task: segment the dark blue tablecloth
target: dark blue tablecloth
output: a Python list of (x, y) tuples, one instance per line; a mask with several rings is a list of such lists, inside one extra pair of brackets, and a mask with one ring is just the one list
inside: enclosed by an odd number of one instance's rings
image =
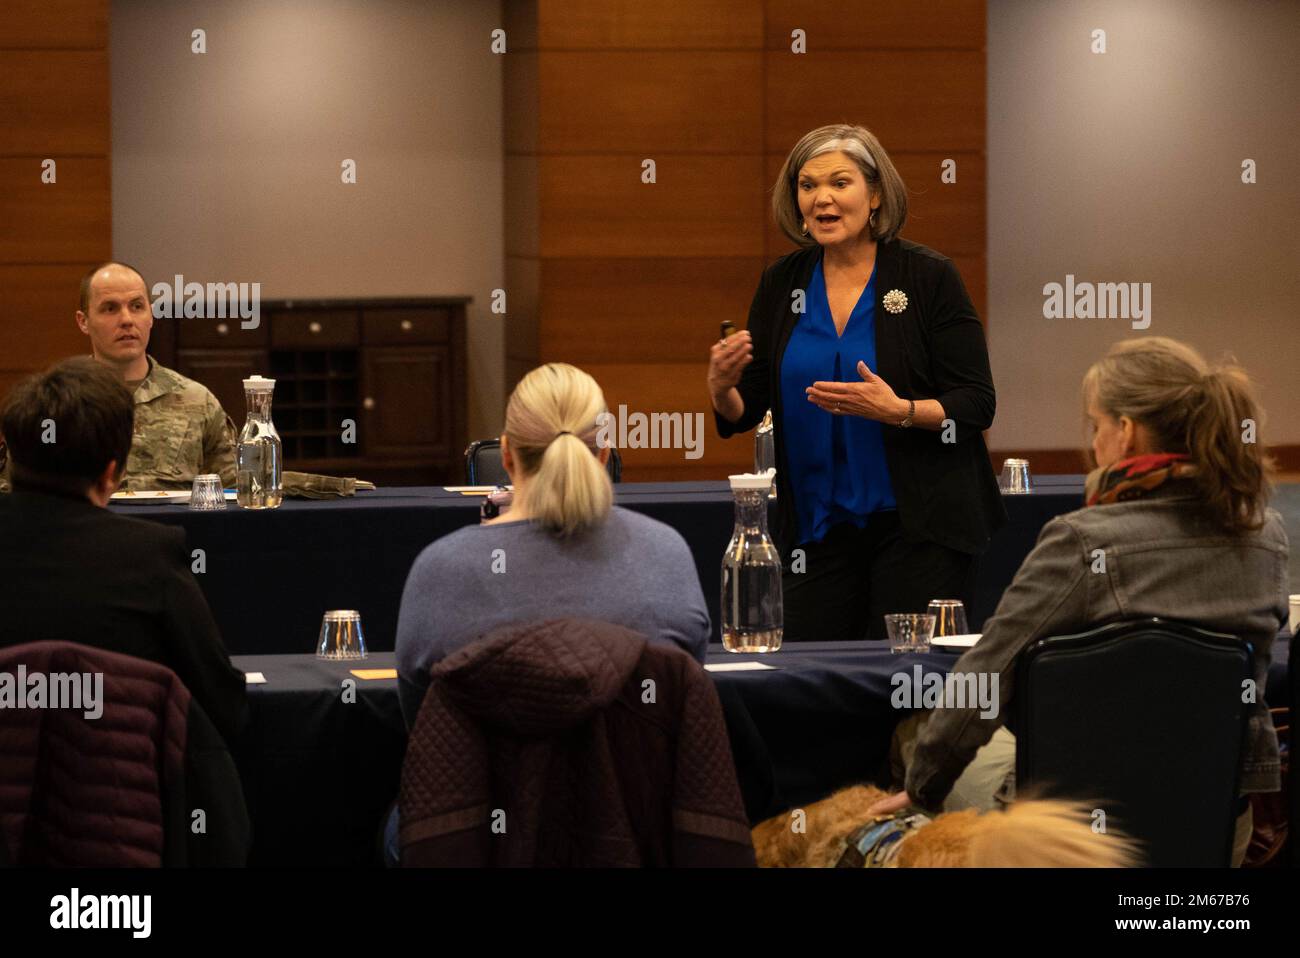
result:
[[(373, 864), (378, 828), (397, 793), (406, 738), (394, 679), (362, 680), (350, 675), (353, 668), (395, 668), (392, 653), (377, 653), (358, 663), (329, 663), (308, 655), (236, 656), (236, 667), (265, 675), (266, 684), (250, 685), (251, 727), (236, 751), (254, 826), (254, 864)], [(955, 654), (899, 655), (867, 643), (804, 643), (767, 656), (729, 654), (714, 645), (709, 662), (763, 661), (773, 670), (711, 673), (724, 710), (747, 812), (755, 823), (786, 808), (817, 800), (840, 786), (871, 780), (886, 770), (891, 733), (903, 713), (891, 707), (891, 676), (919, 664), (924, 672), (947, 673)], [(343, 682), (356, 683), (346, 694)]]
[[(400, 597), (409, 568), (420, 551), (434, 539), (478, 520), (479, 498), (447, 492), (438, 486), (379, 489), (342, 500), (288, 500), (276, 511), (247, 511), (232, 507), (222, 512), (191, 512), (184, 506), (113, 504), (114, 512), (184, 526), (191, 550), (201, 549), (204, 571), (197, 576), (230, 652), (240, 654), (310, 652), (326, 609), (359, 609), (370, 649), (380, 651), (393, 650)], [(720, 596), (720, 560), (733, 527), (732, 500), (726, 482), (685, 482), (681, 483), (621, 483), (616, 486), (616, 503), (668, 523), (680, 532), (692, 550), (717, 640)], [(1082, 506), (1081, 476), (1041, 476), (1034, 494), (1003, 497), (1011, 520), (996, 535), (978, 565), (974, 600), (968, 612), (972, 630), (980, 629), (1049, 518)]]
[[(392, 653), (378, 653), (359, 663), (329, 663), (307, 655), (237, 656), (234, 664), (246, 672), (263, 672), (267, 684), (250, 686), (251, 727), (236, 751), (254, 825), (254, 864), (366, 865), (378, 862), (377, 833), (398, 788), (407, 735), (397, 699), (396, 680), (355, 680), (354, 694), (344, 695), (351, 668), (394, 668)], [(891, 707), (892, 676), (920, 665), (924, 673), (946, 673), (956, 659), (956, 654), (894, 655), (877, 645), (854, 643), (803, 643), (767, 656), (731, 655), (713, 645), (709, 663), (760, 661), (777, 667), (772, 671), (711, 672), (724, 710), (746, 810), (754, 824), (786, 809), (813, 802), (844, 786), (874, 779), (884, 784), (891, 732), (905, 714)], [(1287, 641), (1275, 640), (1266, 696), (1270, 707), (1290, 707)]]

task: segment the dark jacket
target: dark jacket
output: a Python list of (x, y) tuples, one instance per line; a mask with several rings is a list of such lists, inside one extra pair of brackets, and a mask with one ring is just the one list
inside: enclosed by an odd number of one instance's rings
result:
[[(0, 649), (0, 670), (11, 690), (24, 695), (34, 676), (41, 675), (45, 698), (19, 709), (12, 700), (0, 712), (0, 843), (13, 864), (61, 867), (244, 865), (249, 849), (250, 829), (239, 778), (230, 755), (199, 705), (171, 670), (151, 662), (66, 642), (41, 642)], [(87, 675), (100, 675), (94, 703), (80, 696), (72, 709), (64, 698), (72, 689), (64, 679)], [(57, 702), (52, 695), (56, 686), (64, 691)]]
[[(978, 708), (945, 708), (931, 712), (918, 738), (906, 778), (907, 792), (924, 807), (938, 809), (959, 775), (1007, 717), (1019, 654), (1031, 643), (1043, 637), (1079, 633), (1110, 622), (1155, 616), (1180, 621), (1252, 642), (1257, 688), (1266, 688), (1274, 636), (1288, 620), (1287, 571), (1289, 548), (1284, 525), (1277, 511), (1269, 509), (1261, 531), (1232, 535), (1205, 518), (1198, 499), (1176, 483), (1167, 483), (1136, 500), (1091, 506), (1051, 519), (983, 629), (983, 637), (953, 665), (953, 672), (995, 674), (999, 677), (997, 718), (980, 718)], [(1253, 707), (1242, 759), (1240, 787), (1241, 792), (1277, 791), (1281, 785), (1278, 742), (1266, 703), (1261, 696)], [(1098, 549), (1105, 558), (1104, 571), (1097, 570)]]
[(72, 641), (156, 662), (172, 670), (203, 708), (225, 741), (233, 748), (247, 717), (245, 679), (231, 664), (210, 611), (190, 569), (191, 558), (183, 530), (157, 523), (118, 516), (83, 499), (20, 490), (0, 500), (0, 648), (37, 641)]
[[(947, 258), (923, 246), (901, 239), (877, 245), (875, 291), (876, 373), (903, 399), (937, 399), (955, 425), (954, 442), (945, 442), (943, 432), (886, 425), (883, 432), (886, 459), (904, 532), (970, 554), (981, 552), (1006, 516), (982, 434), (993, 422), (996, 402), (983, 328), (954, 264)], [(786, 346), (800, 314), (794, 312), (793, 290), (807, 290), (823, 248), (819, 246), (787, 254), (765, 269), (751, 305), (748, 323), (755, 353), (738, 386), (745, 412), (734, 425), (715, 413), (718, 432), (724, 438), (754, 428), (769, 407), (774, 415), (778, 494), (773, 537), (784, 555), (799, 542), (786, 456), (787, 437), (781, 427), (780, 365)], [(906, 294), (907, 306), (900, 314), (884, 309), (884, 296), (895, 289)]]
[(432, 669), (432, 681), (412, 730), (402, 776), (400, 803), (401, 864), (450, 866), (753, 866), (754, 854), (716, 690), (701, 666), (680, 649), (648, 643), (642, 636), (618, 626), (589, 620), (570, 619), (504, 628), (449, 656)]

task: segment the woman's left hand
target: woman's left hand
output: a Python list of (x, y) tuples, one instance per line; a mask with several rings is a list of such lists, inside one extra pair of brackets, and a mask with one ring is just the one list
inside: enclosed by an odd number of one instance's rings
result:
[(865, 811), (870, 816), (884, 816), (907, 808), (915, 804), (905, 790), (878, 801)]
[(876, 421), (891, 422), (902, 420), (907, 414), (908, 404), (897, 396), (889, 385), (869, 370), (864, 362), (858, 361), (857, 370), (863, 381), (859, 383), (847, 383), (819, 381), (806, 389), (808, 399), (822, 409), (832, 414), (845, 415), (855, 415)]

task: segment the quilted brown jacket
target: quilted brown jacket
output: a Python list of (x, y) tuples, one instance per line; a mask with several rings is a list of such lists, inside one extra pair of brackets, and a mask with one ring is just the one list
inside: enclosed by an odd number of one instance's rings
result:
[(181, 865), (242, 865), (247, 858), (250, 830), (238, 774), (224, 742), (197, 702), (170, 668), (149, 661), (70, 642), (39, 642), (0, 649), (0, 667), (12, 689), (18, 676), (102, 673), (102, 715), (88, 718), (84, 708), (0, 708), (0, 841), (9, 862), (16, 865), (99, 867)]
[(505, 627), (448, 657), (432, 669), (430, 686), (411, 732), (400, 791), (402, 865), (467, 866), (753, 866), (754, 854), (719, 702), (710, 678), (689, 655), (612, 624), (569, 619)]

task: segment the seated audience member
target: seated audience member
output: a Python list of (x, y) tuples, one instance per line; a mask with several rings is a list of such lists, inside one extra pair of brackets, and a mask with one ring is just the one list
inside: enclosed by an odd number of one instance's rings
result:
[(67, 360), (15, 387), (4, 405), (0, 426), (12, 456), (13, 493), (0, 498), (0, 578), (5, 596), (0, 617), (0, 648), (46, 640), (70, 641), (157, 662), (174, 671), (230, 745), (245, 721), (245, 679), (231, 664), (204, 597), (190, 570), (191, 557), (182, 528), (119, 516), (104, 508), (115, 490), (132, 441), (133, 397), (113, 369), (87, 357)]
[(711, 626), (691, 552), (680, 535), (668, 525), (612, 505), (612, 485), (604, 467), (610, 449), (597, 447), (598, 415), (607, 411), (602, 392), (592, 377), (568, 364), (549, 364), (533, 370), (519, 382), (509, 399), (501, 443), (502, 460), (514, 486), (514, 504), (501, 517), (438, 539), (420, 554), (410, 571), (401, 602), (396, 643), (402, 710), (409, 727), (428, 688), (430, 667), (453, 651), (504, 624), (567, 617), (595, 619), (629, 627), (655, 641), (673, 642), (703, 662)]
[[(1258, 424), (1261, 415), (1246, 374), (1236, 365), (1209, 366), (1190, 346), (1159, 336), (1121, 341), (1085, 374), (1083, 394), (1097, 468), (1086, 478), (1086, 507), (1050, 520), (984, 629), (982, 640), (955, 663), (953, 671), (1001, 674), (999, 719), (981, 719), (978, 707), (933, 710), (901, 749), (907, 765), (906, 791), (872, 807), (875, 814), (913, 804), (932, 809), (990, 805), (999, 785), (999, 800), (1009, 799), (1014, 789), (1014, 737), (1000, 726), (1014, 687), (1013, 670), (1019, 653), (1038, 638), (1082, 632), (1112, 621), (1158, 616), (1233, 635), (1254, 644), (1257, 688), (1265, 688), (1274, 636), (1289, 616), (1285, 584), (1289, 545), (1280, 515), (1267, 507), (1269, 466), (1257, 435), (1243, 436), (1243, 420)], [(1271, 792), (1280, 789), (1278, 742), (1263, 698), (1253, 708), (1241, 764), (1240, 792)], [(1244, 800), (1234, 848), (1234, 865), (1243, 859), (1251, 831), (1251, 811)], [(1103, 572), (1095, 569), (1096, 549), (1111, 557)]]
[[(129, 461), (123, 463), (122, 488), (129, 490), (154, 489), (189, 489), (197, 474), (219, 474), (225, 487), (234, 487), (236, 428), (209, 389), (156, 362), (147, 352), (153, 318), (147, 286), (141, 275), (129, 265), (109, 262), (93, 269), (82, 278), (76, 323), (89, 340), (93, 357), (116, 373), (133, 395), (135, 418)], [(5, 490), (7, 468), (0, 471), (0, 490)], [(5, 450), (0, 444), (0, 466), (4, 466)]]

